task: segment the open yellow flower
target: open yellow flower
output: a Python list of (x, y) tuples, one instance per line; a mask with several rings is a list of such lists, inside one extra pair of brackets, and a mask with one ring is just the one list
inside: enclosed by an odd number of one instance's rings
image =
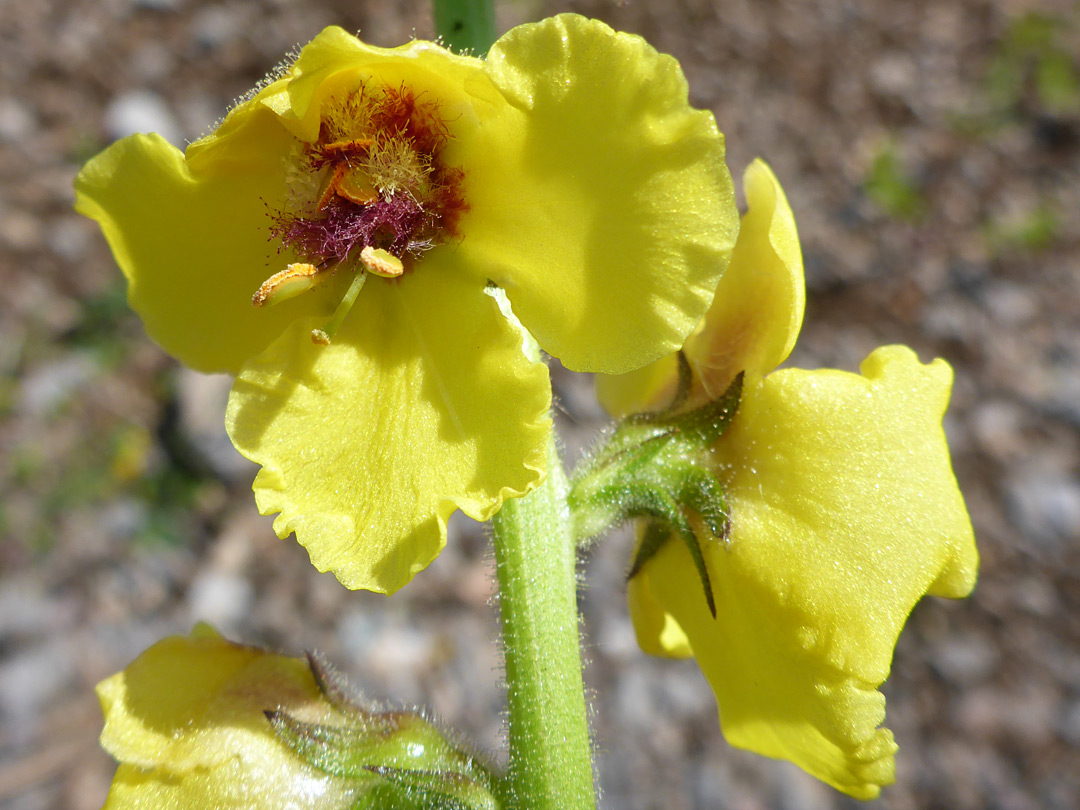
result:
[(129, 298), (153, 339), (194, 369), (238, 373), (227, 415), (229, 434), (240, 451), (263, 466), (255, 482), (256, 501), (282, 538), (294, 531), (320, 570), (332, 570), (347, 587), (394, 592), (431, 561), (445, 543), (445, 522), (455, 507), (482, 521), (544, 477), (550, 389), (545, 369), (522, 353), (522, 335), (485, 290), (491, 282), (504, 290), (518, 319), (543, 348), (572, 369), (623, 373), (676, 349), (705, 312), (732, 249), (738, 222), (720, 134), (710, 113), (688, 107), (686, 82), (677, 63), (639, 39), (578, 16), (563, 15), (508, 31), (482, 61), (418, 40), (393, 50), (368, 46), (336, 27), (324, 30), (280, 73), (230, 112), (216, 131), (180, 152), (154, 134), (125, 138), (91, 161), (76, 179), (77, 209), (99, 222), (130, 284)]
[[(748, 205), (732, 260), (704, 323), (684, 347), (694, 379), (689, 407), (724, 392), (740, 371), (745, 372), (741, 402), (728, 429), (710, 449), (711, 468), (723, 485), (731, 522), (729, 542), (703, 538), (703, 550), (715, 597), (716, 618), (710, 613), (692, 560), (683, 543), (668, 541), (629, 583), (630, 610), (642, 648), (655, 655), (694, 656), (715, 692), (724, 735), (735, 746), (790, 761), (848, 795), (870, 799), (894, 779), (894, 739), (881, 725), (886, 707), (878, 687), (888, 675), (895, 643), (909, 612), (924, 594), (952, 597), (967, 596), (976, 581), (977, 557), (971, 524), (953, 474), (941, 422), (950, 394), (951, 369), (940, 359), (924, 366), (906, 346), (879, 347), (862, 363), (860, 375), (833, 370), (771, 370), (788, 356), (801, 325), (804, 295), (801, 257), (794, 220), (779, 183), (760, 160), (745, 172)], [(611, 411), (622, 414), (663, 404), (675, 388), (674, 360), (665, 360), (627, 376), (601, 380), (601, 395)]]

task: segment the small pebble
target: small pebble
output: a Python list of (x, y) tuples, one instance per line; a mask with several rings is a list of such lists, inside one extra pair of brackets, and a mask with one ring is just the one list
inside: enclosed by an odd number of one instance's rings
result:
[(158, 133), (175, 146), (180, 147), (184, 146), (184, 138), (177, 120), (166, 103), (158, 94), (145, 90), (134, 90), (116, 96), (108, 105), (105, 112), (105, 124), (108, 135), (114, 141), (135, 133)]
[(73, 353), (55, 361), (35, 368), (22, 380), (19, 390), (18, 407), (21, 414), (27, 416), (53, 410), (61, 405), (98, 374), (99, 368), (88, 353)]
[(255, 593), (250, 581), (236, 573), (210, 570), (202, 572), (195, 577), (188, 592), (188, 613), (192, 622), (203, 621), (207, 622), (226, 635), (234, 634), (250, 611), (255, 600)]
[(2, 97), (0, 101), (0, 142), (13, 143), (27, 139), (34, 133), (38, 125), (36, 118), (30, 108), (11, 97)]
[(1018, 474), (1006, 482), (1007, 501), (1010, 513), (1022, 536), (1028, 540), (1048, 550), (1060, 550), (1064, 545), (1076, 546), (1080, 541), (1080, 482), (1074, 476), (1043, 471), (1036, 471)]

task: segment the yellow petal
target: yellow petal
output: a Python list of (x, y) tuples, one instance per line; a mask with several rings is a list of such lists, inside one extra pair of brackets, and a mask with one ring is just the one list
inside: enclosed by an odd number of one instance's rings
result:
[(739, 372), (744, 370), (750, 377), (765, 375), (785, 360), (793, 348), (801, 326), (805, 305), (805, 286), (802, 259), (794, 217), (780, 185), (768, 165), (758, 158), (746, 169), (743, 180), (748, 209), (742, 220), (730, 267), (720, 281), (703, 327), (686, 341), (685, 352), (706, 399), (719, 397)]
[(911, 609), (924, 594), (963, 597), (973, 586), (978, 565), (971, 525), (952, 472), (941, 423), (951, 384), (951, 369), (941, 360), (922, 366), (908, 348), (892, 346), (878, 349), (863, 362), (861, 376), (835, 371), (782, 370), (747, 388), (732, 426), (715, 448), (715, 459), (734, 521), (730, 549), (711, 542), (705, 548), (717, 605), (717, 619), (709, 614), (692, 562), (680, 543), (668, 543), (646, 568), (654, 597), (686, 633), (696, 658), (716, 694), (724, 733), (733, 745), (791, 761), (847, 794), (869, 799), (893, 779), (895, 744), (890, 731), (878, 727), (884, 717), (884, 697), (876, 690), (888, 673), (896, 639)]
[(477, 520), (487, 520), (507, 497), (522, 495), (543, 480), (551, 394), (545, 366), (525, 357), (521, 333), (500, 314), (497, 302), (463, 275), (440, 271), (435, 255), (427, 256), (422, 270), (393, 281), (374, 279), (366, 285), (345, 322), (329, 346), (314, 346), (307, 336), (317, 322), (300, 322), (243, 368), (230, 397), (226, 427), (240, 452), (263, 466), (255, 481), (256, 499), (262, 514), (281, 512), (273, 524), (280, 538), (295, 532), (319, 571), (332, 570), (345, 586), (393, 593), (431, 562), (445, 544), (446, 520), (456, 507)]
[(513, 29), (495, 43), (484, 65), (509, 103), (467, 142), (458, 143), (469, 210), (462, 218), (460, 252), (468, 265), (504, 286), (518, 316), (543, 348), (572, 369), (623, 373), (677, 349), (704, 313), (734, 244), (737, 222), (731, 179), (724, 163), (723, 139), (711, 114), (688, 106), (686, 81), (675, 59), (658, 53), (637, 36), (614, 32), (602, 23), (574, 15), (559, 16)]
[(210, 770), (200, 770), (180, 777), (164, 769), (143, 770), (123, 763), (117, 769), (103, 810), (201, 810), (206, 807), (215, 810), (349, 810), (354, 807), (363, 789), (325, 775), (299, 762), (280, 756), (260, 758), (249, 764), (237, 759), (226, 761)]
[(693, 653), (688, 637), (671, 614), (666, 611), (654, 592), (650, 580), (649, 567), (647, 566), (627, 583), (629, 611), (638, 643), (642, 650), (649, 654), (662, 657), (683, 658), (690, 657)]
[(224, 639), (193, 633), (191, 637), (168, 637), (148, 649), (125, 670), (101, 682), (96, 689), (107, 721), (100, 740), (104, 749), (117, 760), (144, 768), (165, 767), (177, 773), (213, 767), (251, 745), (254, 751), (266, 751), (268, 741), (276, 748), (263, 710), (281, 708), (313, 720), (323, 718), (327, 711), (305, 660), (272, 655), (260, 649), (234, 644)]
[(210, 177), (193, 173), (180, 152), (158, 135), (133, 135), (114, 144), (86, 165), (76, 180), (76, 210), (98, 221), (119, 265), (129, 282), (128, 302), (139, 313), (150, 336), (181, 361), (197, 370), (237, 372), (245, 359), (263, 349), (294, 318), (332, 311), (332, 304), (317, 290), (270, 309), (254, 309), (250, 298), (264, 280), (289, 262), (269, 244), (267, 208), (282, 201), (281, 160), (289, 146), (283, 131), (258, 125), (253, 128), (262, 134), (257, 149), (246, 153), (247, 166)]
[[(711, 306), (703, 322), (687, 339), (683, 348), (695, 376), (690, 395), (691, 403), (720, 397), (739, 371), (747, 371), (751, 377), (764, 375), (786, 359), (794, 345), (801, 326), (805, 303), (805, 287), (802, 260), (794, 218), (783, 191), (768, 165), (758, 158), (745, 171), (743, 181), (749, 210), (743, 217), (729, 268), (720, 280)], [(673, 355), (625, 375), (598, 375), (597, 392), (603, 406), (615, 417), (659, 408), (671, 400), (677, 386), (677, 368)]]
[(500, 102), (498, 94), (484, 74), (482, 61), (476, 58), (456, 55), (430, 42), (415, 40), (396, 48), (383, 48), (366, 44), (339, 27), (331, 26), (321, 31), (277, 77), (247, 100), (233, 108), (214, 133), (188, 146), (187, 161), (200, 168), (220, 167), (242, 159), (252, 123), (267, 113), (272, 113), (278, 125), (304, 142), (314, 142), (320, 133), (322, 104), (336, 92), (355, 90), (363, 79), (375, 78), (391, 86), (409, 86), (438, 100), (442, 114), (452, 128), (475, 126), (476, 117), (471, 108), (472, 101), (479, 99), (488, 105)]
[(597, 395), (604, 409), (615, 418), (620, 418), (660, 407), (671, 401), (677, 388), (678, 366), (675, 354), (671, 354), (635, 370), (618, 375), (598, 374), (595, 378)]

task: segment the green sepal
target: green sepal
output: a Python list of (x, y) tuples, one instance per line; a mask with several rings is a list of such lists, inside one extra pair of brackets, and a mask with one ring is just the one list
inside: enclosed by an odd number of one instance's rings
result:
[(671, 402), (661, 410), (633, 414), (627, 417), (627, 422), (653, 422), (663, 420), (676, 413), (688, 399), (692, 385), (693, 373), (690, 363), (684, 352), (680, 349), (676, 354), (677, 366), (677, 387)]
[[(736, 412), (740, 400), (744, 375), (741, 371), (721, 396), (692, 410), (681, 413), (673, 412), (671, 406), (662, 411), (631, 415), (618, 424), (605, 442), (599, 448), (594, 448), (589, 458), (574, 474), (574, 483), (611, 466), (624, 467), (629, 464), (646, 463), (661, 453), (671, 444), (678, 445), (680, 455), (699, 450), (718, 440), (725, 432)], [(676, 394), (675, 403), (684, 400), (686, 395)]]
[(645, 527), (631, 566), (626, 576), (627, 581), (636, 576), (647, 561), (653, 557), (668, 540), (671, 534), (670, 528), (659, 521), (646, 521)]
[(357, 712), (365, 712), (364, 707), (356, 701), (343, 675), (327, 661), (325, 657), (317, 651), (309, 650), (305, 652), (310, 670), (321, 693), (334, 708), (344, 713)]
[[(680, 353), (680, 382), (673, 403), (661, 412), (633, 415), (618, 425), (606, 441), (575, 471), (568, 500), (575, 538), (580, 545), (628, 519), (646, 517), (650, 520), (627, 577), (631, 579), (673, 533), (686, 544), (697, 571), (711, 614), (717, 616), (710, 577), (701, 546), (701, 535), (727, 543), (730, 536), (730, 517), (721, 482), (710, 472), (706, 458), (707, 448), (724, 434), (738, 409), (744, 375), (740, 373), (720, 397), (688, 412), (677, 412), (690, 386), (690, 367)], [(700, 518), (700, 530), (692, 520), (694, 514)]]
[(573, 524), (575, 536), (582, 539), (596, 536), (611, 527), (636, 517), (655, 517), (663, 520), (672, 527), (678, 527), (681, 519), (681, 513), (677, 502), (663, 485), (644, 477), (636, 477), (631, 473), (606, 477), (603, 484), (592, 490), (582, 488), (573, 492), (569, 500), (574, 519)]
[(343, 678), (316, 653), (308, 653), (309, 666), (321, 692), (337, 712), (334, 722), (316, 723), (303, 721), (281, 711), (264, 712), (278, 739), (296, 755), (317, 770), (336, 777), (354, 780), (364, 786), (353, 810), (379, 810), (384, 807), (405, 810), (495, 810), (499, 806), (494, 796), (493, 783), (496, 777), (475, 758), (454, 745), (425, 717), (413, 711), (372, 711), (352, 696)]
[(696, 409), (672, 418), (681, 436), (687, 440), (695, 440), (702, 446), (706, 446), (718, 440), (726, 430), (735, 414), (741, 397), (744, 373), (740, 372), (721, 396)]
[(718, 479), (703, 467), (688, 465), (684, 470), (680, 500), (684, 505), (698, 513), (714, 537), (726, 544), (730, 540), (731, 523), (724, 492)]
[(388, 767), (371, 767), (369, 771), (393, 784), (403, 791), (410, 799), (417, 800), (424, 810), (497, 810), (498, 806), (488, 787), (480, 785), (476, 781), (457, 773), (399, 769)]

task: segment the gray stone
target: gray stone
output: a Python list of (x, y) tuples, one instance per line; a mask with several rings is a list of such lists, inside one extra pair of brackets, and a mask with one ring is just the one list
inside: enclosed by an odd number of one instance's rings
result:
[(131, 0), (132, 7), (146, 9), (154, 11), (178, 11), (184, 4), (184, 0)]
[(0, 101), (0, 142), (13, 143), (26, 140), (36, 131), (38, 124), (36, 117), (30, 108), (11, 97), (2, 97)]
[(137, 133), (157, 133), (174, 145), (180, 147), (184, 144), (183, 133), (172, 111), (163, 99), (157, 94), (147, 90), (135, 90), (123, 93), (113, 98), (108, 105), (105, 112), (105, 124), (109, 137), (115, 140)]
[(1074, 545), (1080, 542), (1080, 482), (1072, 475), (1050, 471), (1033, 470), (1019, 473), (1006, 482), (1007, 503), (1013, 520), (1025, 538), (1051, 550), (1058, 550), (1064, 545)]
[(986, 679), (996, 668), (999, 658), (997, 649), (984, 638), (976, 636), (968, 637), (953, 637), (936, 645), (930, 655), (931, 664), (940, 675), (955, 685), (969, 685)]
[(55, 696), (68, 687), (74, 675), (74, 657), (65, 639), (55, 639), (17, 653), (0, 664), (0, 715), (11, 720), (11, 729), (20, 728), (29, 735), (33, 720)]
[(80, 388), (95, 377), (99, 369), (90, 355), (78, 352), (44, 365), (33, 370), (22, 382), (19, 389), (18, 408), (22, 415), (27, 416), (49, 411), (61, 405)]
[(232, 378), (225, 374), (204, 374), (182, 367), (178, 372), (177, 385), (181, 424), (185, 434), (195, 446), (202, 457), (216, 473), (227, 480), (251, 480), (258, 467), (243, 457), (233, 446), (225, 430), (224, 419)]
[(202, 572), (194, 579), (188, 592), (188, 613), (192, 622), (205, 621), (227, 635), (235, 633), (251, 610), (255, 600), (254, 588), (246, 578), (235, 572), (208, 570)]
[(1057, 732), (1066, 742), (1075, 747), (1080, 748), (1080, 698), (1071, 702), (1060, 715), (1057, 722)]
[(84, 218), (73, 215), (66, 215), (52, 220), (46, 230), (45, 238), (49, 249), (58, 256), (70, 262), (77, 262), (85, 255), (91, 242), (91, 224)]

